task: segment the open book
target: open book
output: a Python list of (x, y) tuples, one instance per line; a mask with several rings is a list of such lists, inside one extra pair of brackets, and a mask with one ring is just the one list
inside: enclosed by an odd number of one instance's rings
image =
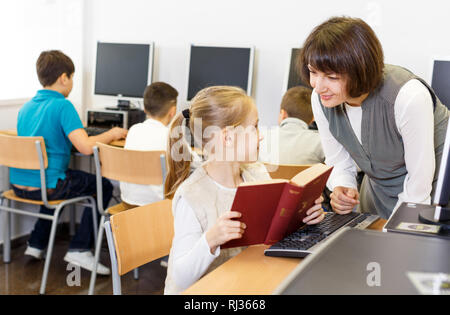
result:
[(221, 248), (226, 248), (264, 243), (270, 246), (300, 228), (304, 224), (302, 221), (306, 215), (306, 211), (314, 205), (315, 200), (319, 198), (323, 191), (333, 167), (318, 163), (307, 169), (300, 172), (290, 180), (280, 179), (276, 179), (260, 182), (250, 182), (239, 185), (235, 196), (231, 210), (241, 212), (242, 216), (239, 221), (244, 222), (247, 226), (241, 239), (232, 240), (222, 245)]

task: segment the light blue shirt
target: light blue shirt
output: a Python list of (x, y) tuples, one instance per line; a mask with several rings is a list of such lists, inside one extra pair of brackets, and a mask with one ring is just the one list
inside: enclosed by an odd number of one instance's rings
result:
[[(17, 130), (18, 136), (43, 136), (48, 158), (48, 167), (46, 170), (46, 182), (47, 188), (55, 188), (59, 178), (65, 180), (65, 175), (70, 159), (72, 144), (68, 137), (71, 132), (75, 130), (83, 127), (82, 123), (73, 105), (69, 100), (65, 99), (64, 95), (55, 91), (42, 89), (38, 91), (36, 95), (20, 109), (17, 122)], [(10, 168), (10, 182), (14, 184), (33, 187), (41, 187), (39, 170), (30, 170)]]

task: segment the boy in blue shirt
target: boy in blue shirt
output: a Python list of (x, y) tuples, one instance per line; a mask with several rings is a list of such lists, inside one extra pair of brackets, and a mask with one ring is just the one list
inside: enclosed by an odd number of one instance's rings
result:
[[(48, 167), (46, 171), (47, 194), (49, 200), (66, 199), (79, 196), (96, 194), (96, 182), (95, 175), (81, 171), (68, 169), (72, 145), (80, 152), (87, 155), (93, 154), (92, 148), (96, 142), (106, 143), (126, 137), (127, 131), (121, 128), (114, 128), (102, 134), (89, 137), (84, 129), (81, 121), (72, 103), (66, 99), (72, 90), (75, 67), (71, 59), (61, 51), (43, 51), (37, 60), (36, 67), (39, 80), (44, 89), (38, 91), (36, 95), (20, 109), (18, 116), (17, 127), (18, 136), (40, 136), (44, 138), (48, 159)], [(90, 208), (85, 208), (79, 228), (70, 243), (68, 251), (64, 258), (65, 261), (78, 265), (85, 269), (92, 270), (94, 263), (94, 258), (90, 250), (93, 244), (94, 237), (92, 212)], [(29, 199), (41, 200), (40, 178), (39, 171), (10, 168), (10, 181), (17, 196)], [(41, 260), (44, 256), (44, 252), (49, 240), (51, 225), (50, 220), (38, 219), (31, 234), (25, 254)], [(112, 196), (113, 186), (107, 179), (103, 179), (103, 204), (106, 208)], [(98, 263), (97, 274), (110, 274), (109, 268)], [(54, 210), (41, 206), (40, 213), (52, 215)]]

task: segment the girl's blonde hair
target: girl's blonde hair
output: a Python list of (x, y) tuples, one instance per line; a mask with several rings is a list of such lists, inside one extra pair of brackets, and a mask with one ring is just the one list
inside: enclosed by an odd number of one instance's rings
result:
[[(235, 127), (242, 124), (245, 121), (251, 110), (253, 102), (252, 98), (246, 94), (244, 90), (238, 87), (226, 86), (212, 86), (199, 91), (192, 100), (189, 109), (189, 131), (194, 137), (196, 147), (203, 149), (205, 145), (204, 131), (207, 127), (214, 126), (218, 127), (222, 129), (230, 126)], [(192, 157), (191, 151), (189, 147), (191, 144), (186, 141), (185, 132), (179, 132), (180, 129), (184, 130), (185, 122), (185, 118), (180, 111), (174, 118), (170, 126), (167, 154), (166, 155), (168, 172), (165, 183), (165, 198), (172, 198), (179, 185), (189, 176)], [(177, 154), (182, 149), (183, 159), (173, 160), (172, 151), (176, 143), (179, 145)], [(201, 135), (197, 129), (194, 133), (194, 123), (197, 119), (201, 119)]]

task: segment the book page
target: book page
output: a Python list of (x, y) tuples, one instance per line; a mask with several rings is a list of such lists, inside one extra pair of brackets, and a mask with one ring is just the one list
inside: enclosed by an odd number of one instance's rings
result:
[(318, 163), (303, 171), (299, 173), (291, 179), (291, 183), (295, 184), (299, 186), (304, 186), (308, 184), (310, 182), (316, 179), (321, 175), (332, 169), (332, 166), (328, 166), (324, 164)]
[(288, 183), (289, 181), (290, 180), (282, 179), (269, 179), (271, 180), (257, 181), (246, 182), (239, 184), (238, 188), (239, 187), (248, 186), (252, 186), (268, 184), (283, 183)]

